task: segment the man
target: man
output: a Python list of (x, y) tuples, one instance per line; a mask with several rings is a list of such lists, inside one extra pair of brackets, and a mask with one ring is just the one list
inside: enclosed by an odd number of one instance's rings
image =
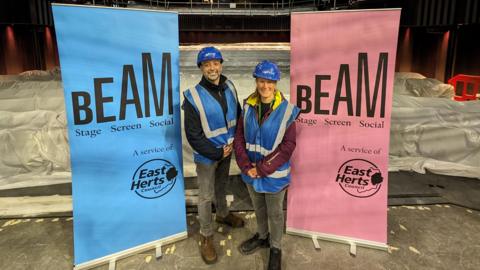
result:
[(199, 214), (201, 240), (200, 251), (203, 260), (208, 264), (216, 263), (217, 255), (213, 243), (212, 202), (216, 207), (216, 221), (236, 228), (244, 226), (244, 220), (229, 212), (227, 208), (225, 186), (228, 179), (233, 143), (236, 127), (236, 122), (240, 113), (240, 106), (235, 88), (231, 81), (221, 74), (223, 59), (220, 51), (214, 47), (205, 47), (198, 53), (197, 64), (203, 75), (201, 80), (194, 88), (188, 89), (184, 92), (184, 102), (182, 106), (185, 116), (184, 121), (187, 140), (193, 149), (199, 188), (198, 214)]

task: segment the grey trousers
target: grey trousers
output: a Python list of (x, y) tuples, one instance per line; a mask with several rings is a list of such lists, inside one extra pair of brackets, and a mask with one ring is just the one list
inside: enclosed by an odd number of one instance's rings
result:
[(206, 237), (213, 235), (214, 231), (212, 213), (212, 203), (214, 203), (216, 208), (216, 215), (222, 217), (226, 217), (229, 213), (226, 200), (226, 184), (228, 180), (231, 157), (231, 154), (230, 156), (214, 163), (210, 165), (196, 163), (196, 168), (199, 191), (198, 211), (200, 226), (200, 234)]
[(281, 242), (283, 235), (284, 220), (283, 203), (286, 189), (283, 190), (277, 193), (259, 193), (254, 190), (253, 186), (247, 184), (248, 191), (250, 195), (255, 212), (257, 223), (257, 230), (260, 239), (265, 239), (270, 232), (270, 246), (281, 249)]

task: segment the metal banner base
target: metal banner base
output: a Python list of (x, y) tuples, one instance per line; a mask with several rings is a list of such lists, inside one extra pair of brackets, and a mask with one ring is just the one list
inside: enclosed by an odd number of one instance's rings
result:
[(287, 227), (286, 232), (288, 234), (306, 237), (311, 238), (314, 244), (316, 250), (320, 250), (320, 246), (317, 240), (323, 240), (345, 244), (350, 245), (350, 255), (356, 256), (356, 247), (358, 246), (376, 249), (384, 251), (388, 251), (388, 245), (383, 243), (347, 237), (329, 234), (314, 232), (303, 230), (295, 229)]
[(115, 270), (116, 261), (129, 256), (149, 250), (154, 249), (156, 250), (156, 256), (157, 258), (161, 256), (161, 247), (187, 238), (187, 231), (161, 239), (157, 240), (147, 243), (131, 248), (109, 255), (90, 261), (79, 264), (74, 266), (74, 270), (88, 269), (104, 264), (109, 264), (109, 270)]

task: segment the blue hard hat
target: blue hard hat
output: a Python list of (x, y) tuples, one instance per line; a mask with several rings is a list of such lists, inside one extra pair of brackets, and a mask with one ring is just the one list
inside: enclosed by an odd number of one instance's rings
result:
[(274, 63), (270, 61), (266, 60), (264, 60), (257, 65), (253, 73), (253, 77), (258, 78), (262, 78), (274, 81), (276, 81), (280, 80), (280, 71), (277, 65)]
[(220, 60), (221, 64), (223, 61), (223, 59), (221, 53), (217, 48), (213, 47), (203, 47), (199, 52), (197, 58), (197, 66), (200, 67), (201, 63), (205, 61), (214, 60)]

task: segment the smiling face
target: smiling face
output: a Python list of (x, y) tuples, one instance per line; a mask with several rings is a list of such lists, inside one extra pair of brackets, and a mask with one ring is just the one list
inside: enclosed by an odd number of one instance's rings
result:
[(217, 85), (219, 84), (220, 76), (222, 72), (222, 64), (220, 60), (208, 60), (210, 61), (206, 61), (202, 62), (200, 68), (205, 78), (212, 83)]
[(276, 86), (276, 81), (274, 81), (262, 78), (256, 78), (256, 87), (257, 91), (260, 96), (263, 103), (268, 103), (272, 101), (274, 97), (274, 94)]

